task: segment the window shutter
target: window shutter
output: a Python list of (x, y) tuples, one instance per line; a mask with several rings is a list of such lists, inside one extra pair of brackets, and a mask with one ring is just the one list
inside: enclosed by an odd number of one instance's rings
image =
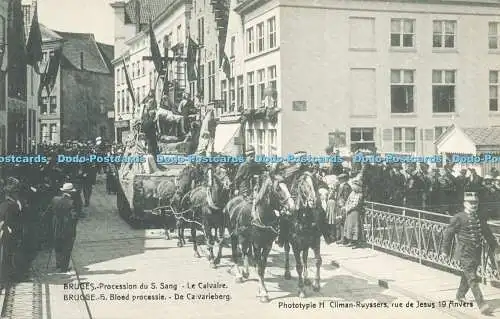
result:
[(383, 129), (383, 141), (392, 141), (392, 129)]
[(432, 129), (425, 129), (424, 133), (424, 137), (425, 141), (433, 141), (434, 139), (434, 130)]

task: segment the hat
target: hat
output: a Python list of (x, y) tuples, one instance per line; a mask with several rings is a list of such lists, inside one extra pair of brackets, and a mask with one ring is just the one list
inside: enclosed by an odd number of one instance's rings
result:
[(464, 201), (478, 201), (478, 196), (476, 192), (465, 192), (464, 195)]
[(246, 151), (245, 154), (247, 156), (251, 155), (255, 155), (255, 150), (253, 146), (249, 146)]
[(500, 176), (498, 176), (494, 179), (496, 180), (500, 180)]
[(486, 175), (485, 177), (484, 175), (484, 180), (493, 180), (493, 177), (490, 175)]
[(75, 189), (72, 183), (64, 183), (62, 188), (60, 188), (61, 191), (66, 192), (74, 192), (75, 190)]
[(302, 151), (298, 151), (294, 153), (294, 156), (297, 157), (306, 156), (307, 154), (306, 152)]

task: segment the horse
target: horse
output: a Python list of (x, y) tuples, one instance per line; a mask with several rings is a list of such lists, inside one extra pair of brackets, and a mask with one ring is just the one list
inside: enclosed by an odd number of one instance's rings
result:
[(211, 265), (214, 269), (216, 267), (213, 247), (216, 237), (212, 231), (219, 229), (223, 224), (222, 210), (225, 204), (229, 199), (229, 194), (231, 183), (230, 179), (225, 168), (220, 165), (210, 169), (212, 177), (209, 176), (208, 185), (199, 186), (190, 191), (186, 197), (185, 203), (184, 207), (188, 209), (188, 221), (191, 225), (191, 232), (193, 243), (193, 248), (196, 259), (200, 257), (196, 236), (197, 225), (201, 227), (204, 232), (205, 238), (208, 248), (209, 254), (208, 258)]
[[(296, 206), (291, 215), (283, 216), (280, 222), (280, 229), (283, 233), (283, 243), (285, 251), (285, 271), (284, 276), (286, 280), (291, 279), (289, 260), (290, 247), (291, 245), (296, 262), (296, 269), (298, 276), (298, 294), (301, 299), (306, 296), (304, 286), (311, 286), (316, 293), (320, 290), (320, 268), (322, 264), (322, 260), (320, 250), (321, 237), (322, 233), (321, 228), (323, 221), (321, 202), (315, 190), (312, 174), (306, 172), (299, 176), (292, 188), (297, 190)], [(316, 269), (314, 283), (312, 283), (308, 277), (308, 254), (310, 248), (314, 253)]]
[[(182, 198), (192, 190), (199, 183), (201, 179), (200, 175), (200, 170), (198, 166), (189, 164), (183, 168), (181, 172), (175, 181), (174, 187), (174, 191), (169, 193), (170, 195), (168, 198), (168, 204), (173, 209), (170, 213), (175, 218), (178, 235), (178, 239), (177, 246), (181, 247), (185, 244), (184, 235), (184, 223), (181, 217), (183, 213), (178, 211), (181, 209), (182, 202)], [(168, 213), (165, 215), (166, 219), (166, 227), (170, 217)], [(165, 233), (168, 234), (167, 229), (165, 229)], [(169, 237), (167, 234), (167, 240)]]
[[(269, 302), (268, 292), (264, 280), (264, 276), (268, 257), (274, 241), (278, 234), (278, 214), (276, 212), (283, 208), (287, 210), (294, 207), (294, 202), (285, 183), (278, 179), (274, 179), (269, 176), (267, 176), (259, 190), (255, 191), (255, 195), (253, 203), (251, 203), (241, 196), (236, 196), (227, 203), (223, 211), (225, 223), (230, 235), (232, 252), (232, 260), (235, 265), (236, 273), (235, 281), (239, 283), (243, 282), (243, 278), (247, 279), (249, 276), (249, 255), (253, 252), (256, 261), (257, 271), (259, 278), (259, 296), (261, 302)], [(252, 225), (252, 212), (254, 209), (265, 227)], [(216, 260), (216, 264), (220, 260), (222, 253), (222, 245), (219, 245), (219, 251)], [(239, 251), (241, 251), (241, 257), (243, 257), (244, 267), (243, 271), (240, 271), (240, 256)]]

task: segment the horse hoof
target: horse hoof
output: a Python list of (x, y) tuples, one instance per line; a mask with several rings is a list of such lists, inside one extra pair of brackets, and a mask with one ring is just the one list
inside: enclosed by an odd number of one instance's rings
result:
[(314, 292), (319, 292), (320, 290), (320, 286), (318, 285), (313, 285), (312, 289), (313, 289)]
[(265, 295), (266, 296), (260, 296), (260, 302), (263, 303), (269, 303), (270, 301), (269, 296)]
[(235, 279), (235, 283), (243, 283), (243, 281), (244, 281), (242, 277), (236, 277)]
[(216, 269), (217, 267), (217, 266), (214, 261), (212, 261), (210, 262), (210, 266), (212, 269)]
[(242, 271), (242, 274), (243, 278), (248, 279), (249, 277), (249, 272), (244, 271), (243, 273)]
[(195, 258), (201, 258), (201, 255), (197, 252), (195, 252), (194, 255)]
[(307, 286), (311, 286), (312, 284), (311, 280), (309, 279), (304, 279), (304, 285)]
[(182, 242), (177, 242), (177, 247), (183, 247), (183, 246)]
[(285, 271), (284, 278), (285, 280), (289, 280), (293, 277), (291, 277), (291, 273), (289, 271)]
[(304, 291), (299, 291), (298, 296), (300, 298), (305, 298), (306, 296)]
[(216, 258), (214, 261), (215, 266), (216, 265), (220, 264), (220, 258)]

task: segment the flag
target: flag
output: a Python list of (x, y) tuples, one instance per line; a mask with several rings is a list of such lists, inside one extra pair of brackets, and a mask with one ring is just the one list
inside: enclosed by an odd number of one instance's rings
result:
[(230, 61), (226, 53), (223, 53), (222, 63), (221, 67), (226, 77), (226, 79), (230, 79), (231, 77), (231, 68)]
[(198, 76), (198, 61), (197, 57), (199, 54), (198, 49), (198, 45), (189, 36), (188, 40), (187, 55), (187, 77), (189, 82), (197, 80)]
[(125, 76), (127, 85), (128, 91), (132, 100), (132, 105), (134, 105), (136, 104), (135, 99), (134, 92), (131, 80), (130, 79), (125, 62), (126, 61), (122, 60), (123, 63)]
[(39, 24), (38, 19), (37, 11), (37, 7), (35, 7), (34, 13), (30, 29), (29, 37), (28, 38), (26, 50), (27, 50), (27, 64), (33, 66), (36, 72), (40, 75), (38, 64), (42, 59), (42, 38)]
[(9, 75), (8, 84), (8, 96), (14, 98), (20, 98), (26, 101), (27, 91), (26, 93), (27, 80), (26, 47), (24, 28), (24, 17), (22, 7), (21, 0), (11, 0), (9, 3), (9, 14), (7, 32), (7, 41), (8, 45), (7, 56), (7, 70)]
[(154, 33), (151, 20), (150, 21), (149, 26), (150, 46), (151, 56), (156, 70), (158, 74), (163, 74), (164, 70), (163, 69), (163, 65), (161, 53)]
[(46, 67), (46, 71), (42, 74), (40, 82), (39, 96), (41, 96), (41, 92), (44, 87), (46, 91), (48, 96), (50, 95), (55, 85), (61, 61), (62, 53), (62, 49), (57, 49), (51, 57)]

